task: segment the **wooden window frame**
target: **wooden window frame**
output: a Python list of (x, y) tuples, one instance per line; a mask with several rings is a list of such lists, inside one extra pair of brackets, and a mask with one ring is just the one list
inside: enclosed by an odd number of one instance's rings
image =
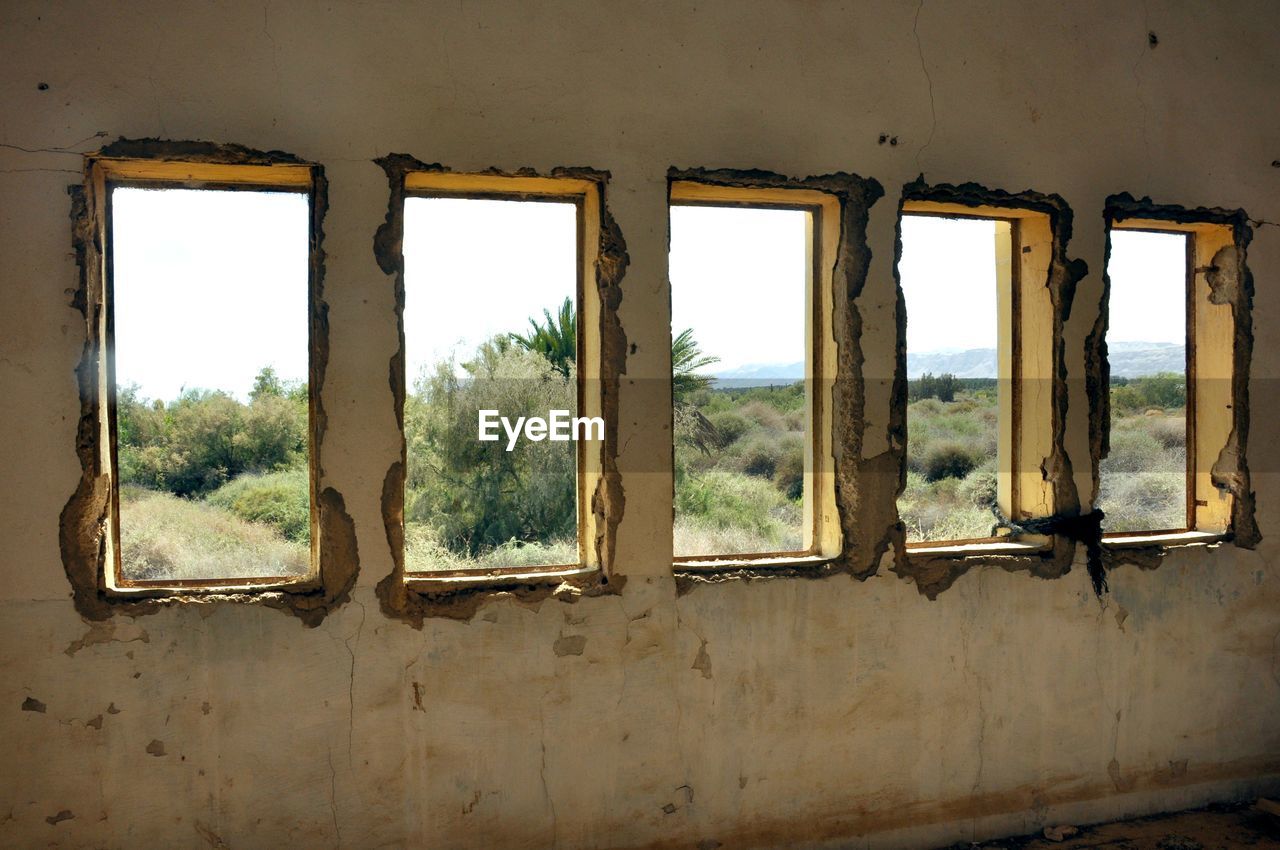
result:
[[(324, 587), (321, 571), (321, 528), (318, 495), (320, 437), (317, 412), (318, 384), (323, 365), (318, 351), (320, 314), (320, 255), (316, 208), (321, 178), (318, 165), (288, 163), (255, 164), (93, 157), (88, 160), (88, 173), (100, 247), (99, 264), (89, 284), (99, 286), (100, 311), (94, 331), (98, 354), (96, 365), (97, 439), (108, 451), (97, 453), (97, 472), (108, 480), (109, 489), (104, 540), (105, 556), (98, 580), (100, 590), (108, 596), (124, 599), (139, 597), (207, 593), (231, 594), (258, 591), (313, 591)], [(308, 458), (310, 545), (309, 570), (304, 576), (262, 576), (229, 578), (136, 580), (124, 577), (121, 560), (114, 329), (114, 283), (111, 192), (118, 187), (297, 193), (307, 196), (309, 204), (308, 325)]]
[(1115, 214), (1107, 218), (1107, 254), (1109, 258), (1111, 233), (1116, 230), (1181, 235), (1186, 238), (1186, 345), (1186, 521), (1182, 528), (1108, 532), (1104, 529), (1103, 538), (1116, 546), (1156, 540), (1195, 539), (1204, 536), (1221, 537), (1231, 531), (1234, 497), (1229, 491), (1213, 486), (1212, 465), (1230, 438), (1233, 425), (1233, 376), (1235, 322), (1230, 304), (1213, 304), (1206, 274), (1219, 250), (1236, 244), (1232, 225), (1207, 221), (1183, 221), (1156, 217)]
[(736, 187), (685, 179), (669, 181), (668, 205), (673, 206), (697, 206), (795, 210), (808, 213), (806, 240), (808, 252), (806, 291), (806, 415), (803, 535), (804, 545), (800, 551), (715, 555), (675, 555), (672, 564), (677, 571), (722, 570), (774, 566), (788, 567), (829, 562), (842, 554), (843, 536), (835, 490), (834, 428), (831, 390), (837, 377), (837, 349), (834, 324), (833, 282), (841, 232), (841, 205), (837, 195), (816, 189), (784, 187)]
[[(416, 197), (572, 203), (575, 207), (577, 248), (576, 317), (577, 417), (603, 417), (601, 337), (600, 333), (602, 302), (594, 283), (601, 252), (602, 187), (598, 181), (578, 177), (517, 176), (501, 174), (436, 171), (410, 171), (404, 174), (402, 207), (405, 200)], [(595, 540), (604, 522), (592, 509), (591, 501), (603, 475), (604, 440), (576, 440), (576, 486), (578, 564), (502, 567), (480, 570), (451, 570), (412, 572), (404, 569), (403, 580), (411, 589), (427, 591), (447, 586), (573, 579), (593, 576), (602, 572)], [(409, 390), (405, 366), (405, 333), (402, 316), (399, 322), (399, 348), (396, 355), (396, 370), (401, 382), (401, 399)], [(405, 483), (401, 480), (399, 490), (400, 547), (404, 548), (404, 513)], [(407, 457), (405, 430), (400, 427), (401, 457)]]
[[(901, 215), (994, 221), (997, 282), (997, 381), (1010, 389), (998, 394), (997, 505), (1004, 516), (1015, 521), (1053, 516), (1057, 502), (1052, 485), (1041, 472), (1053, 454), (1053, 347), (1054, 307), (1047, 285), (1053, 259), (1053, 225), (1048, 213), (1013, 205), (976, 205), (908, 198), (902, 202)], [(1016, 547), (1017, 553), (1049, 547), (1048, 536), (1006, 533), (982, 538), (908, 542), (907, 550), (927, 552), (946, 550), (978, 555), (1006, 546)]]

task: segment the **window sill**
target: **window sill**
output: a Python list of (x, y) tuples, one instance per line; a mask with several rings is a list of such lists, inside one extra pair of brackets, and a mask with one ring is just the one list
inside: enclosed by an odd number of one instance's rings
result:
[(437, 591), (447, 588), (466, 588), (484, 586), (515, 585), (537, 583), (560, 583), (595, 576), (599, 571), (594, 567), (553, 567), (546, 569), (502, 569), (479, 573), (455, 573), (443, 572), (439, 574), (417, 573), (405, 575), (404, 582), (409, 589), (421, 591)]
[(1115, 536), (1105, 536), (1103, 540), (1104, 548), (1121, 550), (1154, 547), (1170, 548), (1186, 546), (1211, 544), (1221, 542), (1227, 539), (1228, 535), (1224, 533), (1197, 531), (1152, 534), (1119, 534)]
[(835, 558), (818, 555), (807, 555), (785, 556), (770, 555), (759, 558), (728, 557), (720, 558), (711, 557), (679, 560), (673, 560), (673, 569), (678, 572), (718, 572), (748, 570), (780, 570), (819, 567), (829, 563)]
[(231, 579), (132, 582), (125, 584), (108, 586), (105, 591), (108, 596), (124, 600), (142, 598), (186, 597), (205, 595), (210, 596), (241, 596), (270, 593), (303, 592), (318, 588), (320, 583), (315, 575), (292, 578), (271, 577), (260, 579)]
[(1052, 548), (1051, 538), (1046, 536), (1026, 536), (1018, 540), (1004, 540), (967, 543), (952, 545), (907, 545), (907, 557), (938, 557), (953, 558), (1030, 555), (1047, 551)]

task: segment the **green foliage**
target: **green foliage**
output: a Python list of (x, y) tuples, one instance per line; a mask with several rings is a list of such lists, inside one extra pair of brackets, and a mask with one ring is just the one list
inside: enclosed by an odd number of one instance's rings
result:
[(459, 380), (450, 361), (425, 371), (406, 400), (405, 421), (408, 458), (406, 522), (424, 524), (439, 543), (451, 551), (474, 556), (512, 541), (533, 542), (574, 537), (576, 526), (576, 455), (574, 443), (520, 440), (508, 453), (505, 435), (496, 442), (477, 441), (477, 410), (495, 409), (514, 423), (520, 416), (546, 417), (551, 409), (575, 410), (576, 380), (572, 365), (565, 374), (541, 353), (492, 341), (481, 346), (475, 359), (464, 365), (468, 377)]
[(227, 510), (246, 521), (264, 523), (274, 527), (288, 540), (308, 542), (310, 538), (310, 494), (308, 470), (300, 467), (279, 472), (264, 474), (243, 474), (212, 492), (206, 499), (208, 504)]
[(508, 334), (507, 339), (526, 350), (540, 354), (545, 357), (554, 369), (567, 378), (576, 361), (576, 311), (571, 299), (566, 297), (555, 316), (548, 308), (543, 310), (544, 320), (541, 324), (534, 318), (529, 319), (530, 331), (523, 335), (515, 333)]
[(981, 458), (977, 457), (971, 447), (957, 442), (944, 442), (931, 446), (923, 458), (923, 468), (925, 480), (935, 482), (945, 478), (962, 479), (981, 463)]
[(908, 382), (908, 397), (909, 401), (933, 398), (945, 403), (954, 401), (956, 393), (959, 388), (959, 382), (953, 374), (947, 373), (937, 376), (927, 372), (923, 374), (921, 378)]
[(1134, 378), (1113, 378), (1110, 393), (1112, 407), (1117, 413), (1126, 414), (1153, 409), (1177, 409), (1186, 407), (1186, 375), (1170, 372)]
[(792, 504), (766, 479), (736, 472), (713, 470), (702, 474), (686, 474), (678, 477), (675, 504), (677, 514), (688, 517), (696, 517), (703, 524), (722, 529), (741, 528), (760, 536), (776, 546), (782, 543), (798, 507)]
[(689, 327), (673, 338), (671, 350), (673, 398), (676, 404), (687, 403), (689, 396), (699, 390), (705, 390), (711, 385), (711, 376), (701, 375), (697, 371), (719, 362), (719, 358), (703, 354), (693, 336), (693, 331)]
[(259, 374), (252, 399), (247, 406), (223, 391), (189, 390), (169, 404), (139, 399), (136, 387), (127, 387), (117, 393), (117, 426), (119, 467), (122, 481), (189, 497), (205, 495), (245, 471), (268, 472), (305, 463), (308, 415), (305, 388), (285, 386), (268, 367)]

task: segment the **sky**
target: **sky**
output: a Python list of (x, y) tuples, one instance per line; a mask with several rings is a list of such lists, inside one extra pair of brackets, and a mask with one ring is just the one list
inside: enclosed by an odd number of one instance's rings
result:
[[(308, 198), (301, 193), (119, 188), (112, 190), (117, 383), (138, 384), (143, 397), (171, 400), (185, 388), (222, 389), (245, 400), (259, 369), (271, 364), (285, 380), (305, 380), (307, 369)], [(576, 208), (572, 203), (414, 197), (406, 200), (404, 245), (406, 274), (405, 334), (408, 376), (452, 354), (465, 360), (480, 342), (498, 333), (527, 330), (528, 318), (556, 308), (577, 286)], [(675, 205), (671, 211), (670, 281), (674, 332), (691, 326), (704, 353), (721, 359), (707, 371), (720, 372), (755, 364), (790, 364), (804, 361), (806, 213), (800, 211)], [(908, 350), (916, 353), (991, 348), (997, 345), (993, 222), (904, 215), (900, 275), (908, 307)], [(1182, 342), (1185, 335), (1185, 239), (1177, 235), (1118, 230), (1112, 234), (1110, 341)]]
[(809, 213), (794, 210), (675, 205), (671, 208), (669, 269), (673, 334), (690, 327), (704, 354), (720, 358), (707, 372), (722, 372), (750, 364), (786, 364), (805, 361), (806, 224)]
[(907, 351), (917, 353), (997, 348), (997, 327), (996, 272), (994, 243), (996, 223), (988, 219), (952, 219), (933, 216), (903, 215), (901, 228), (902, 252), (898, 270), (907, 308)]
[(1187, 262), (1186, 236), (1179, 234), (1124, 230), (1112, 230), (1109, 265), (1110, 291), (1109, 326), (1107, 332), (1107, 343), (1133, 341), (1186, 343), (1186, 272)]
[(423, 367), (455, 355), (458, 361), (469, 359), (479, 344), (495, 335), (529, 330), (529, 317), (542, 318), (544, 308), (556, 312), (566, 297), (577, 298), (577, 207), (567, 202), (413, 197), (406, 199), (404, 221), (406, 378), (411, 386)]
[(118, 187), (112, 191), (112, 244), (117, 386), (138, 385), (143, 398), (173, 400), (185, 389), (222, 389), (245, 401), (260, 368), (271, 364), (284, 380), (306, 380), (308, 359), (308, 295), (309, 199), (301, 193), (168, 189), (158, 190)]

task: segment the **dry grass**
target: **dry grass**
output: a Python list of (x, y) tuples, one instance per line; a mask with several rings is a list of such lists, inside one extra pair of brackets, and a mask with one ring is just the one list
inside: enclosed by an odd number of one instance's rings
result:
[(304, 543), (289, 541), (269, 525), (245, 521), (226, 510), (201, 502), (183, 499), (167, 493), (127, 486), (122, 488), (120, 508), (122, 575), (131, 580), (186, 580), (247, 578), (269, 576), (301, 576), (309, 572), (309, 549)]
[(421, 523), (407, 523), (405, 529), (405, 567), (407, 572), (416, 573), (461, 570), (482, 572), (498, 568), (521, 567), (531, 568), (574, 565), (579, 563), (578, 545), (572, 540), (555, 540), (544, 543), (512, 541), (472, 557), (452, 551), (438, 541), (428, 526)]

